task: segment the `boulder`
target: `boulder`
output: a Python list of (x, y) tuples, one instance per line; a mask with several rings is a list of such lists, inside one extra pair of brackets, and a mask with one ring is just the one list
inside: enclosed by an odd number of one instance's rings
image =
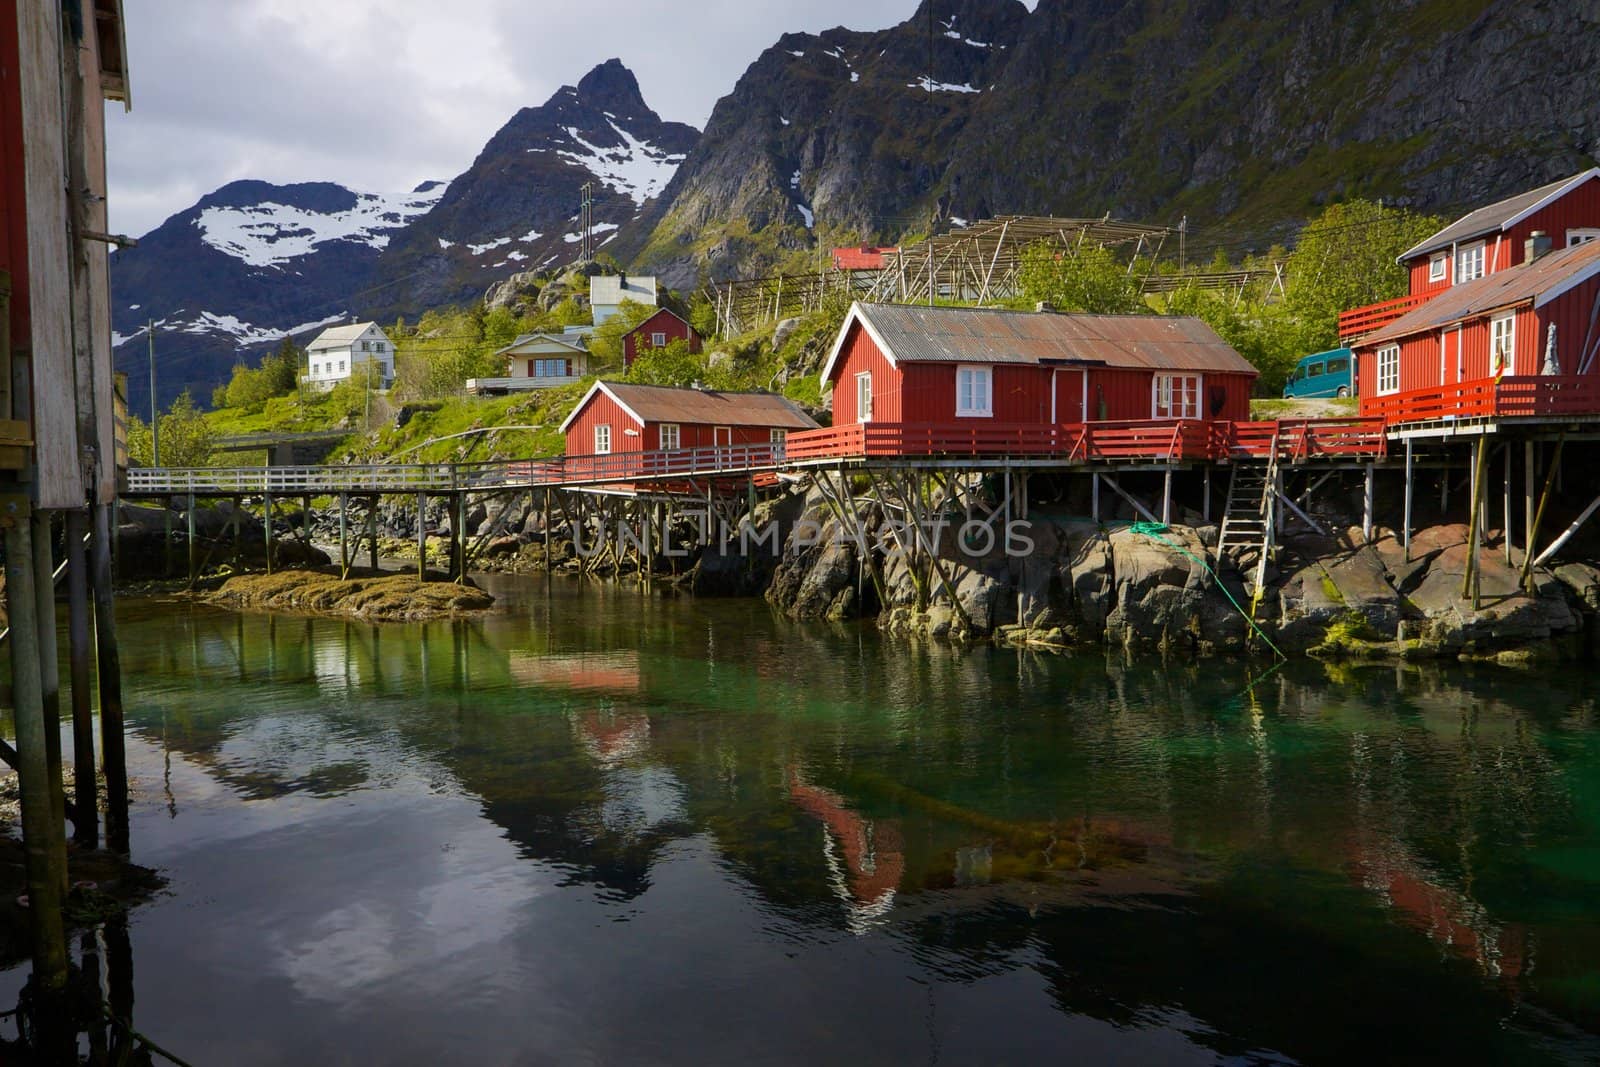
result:
[(785, 343), (791, 338), (798, 327), (800, 320), (796, 318), (787, 318), (777, 322), (772, 338), (771, 347), (774, 352), (781, 350)]

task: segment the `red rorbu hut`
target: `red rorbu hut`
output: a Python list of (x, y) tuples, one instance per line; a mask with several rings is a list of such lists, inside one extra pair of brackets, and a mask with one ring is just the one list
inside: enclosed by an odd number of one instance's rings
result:
[(641, 352), (665, 347), (674, 341), (684, 341), (692, 354), (699, 354), (702, 350), (702, 340), (691, 324), (669, 309), (662, 308), (628, 332), (623, 339), (625, 369), (630, 367)]
[(781, 396), (762, 392), (730, 392), (600, 381), (595, 383), (562, 424), (568, 456), (684, 450), (727, 446), (781, 444), (789, 431), (816, 429), (818, 424), (793, 402)]
[(822, 372), (824, 388), (833, 387), (835, 427), (859, 423), (932, 425), (966, 429), (977, 419), (1008, 426), (1059, 426), (1098, 421), (1175, 420), (1247, 420), (1256, 370), (1200, 319), (1146, 315), (1063, 314), (858, 303), (851, 309)]

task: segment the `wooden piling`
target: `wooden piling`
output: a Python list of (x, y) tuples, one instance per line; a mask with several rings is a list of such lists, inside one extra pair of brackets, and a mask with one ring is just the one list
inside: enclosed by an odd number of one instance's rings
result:
[(38, 640), (37, 596), (29, 505), (25, 497), (12, 497), (5, 502), (3, 521), (11, 636), (13, 703), (17, 739), (19, 790), (29, 903), (27, 913), (32, 931), (33, 977), (47, 993), (59, 993), (68, 980), (68, 959), (62, 914), (67, 874), (63, 827), (56, 817), (51, 793), (60, 791), (59, 776), (52, 781), (47, 751), (41, 652)]
[[(64, 827), (66, 819), (65, 797), (61, 787), (63, 763), (60, 722), (60, 679), (54, 587), (54, 569), (51, 512), (33, 509), (30, 518), (34, 573), (35, 613), (45, 729), (46, 750), (51, 778), (51, 800), (57, 827)], [(65, 894), (67, 886), (63, 869), (61, 891)]]
[(94, 611), (97, 674), (100, 709), (102, 767), (106, 784), (106, 841), (109, 848), (124, 854), (129, 850), (128, 800), (119, 650), (116, 637), (111, 546), (114, 504), (96, 504), (94, 510), (91, 583)]
[(265, 555), (265, 573), (269, 575), (273, 574), (273, 511), (274, 505), (271, 493), (264, 493), (263, 524)]
[(87, 510), (69, 511), (66, 516), (66, 531), (69, 625), (69, 667), (73, 730), (74, 818), (75, 838), (91, 847), (98, 846), (98, 805), (94, 729), (90, 691), (92, 643), (89, 592), (88, 555), (85, 542), (89, 526)]
[(188, 587), (192, 590), (196, 585), (198, 574), (197, 541), (196, 510), (196, 498), (194, 492), (189, 492), (187, 499), (186, 515)]
[(1478, 556), (1481, 545), (1481, 513), (1484, 507), (1488, 452), (1486, 438), (1481, 435), (1477, 438), (1473, 470), (1472, 489), (1469, 516), (1469, 550), (1461, 595), (1463, 599), (1470, 597), (1473, 609), (1477, 610), (1479, 606), (1479, 563)]
[(418, 581), (426, 581), (426, 557), (427, 537), (426, 514), (427, 497), (425, 493), (417, 493), (417, 520), (416, 527), (418, 562)]
[(455, 500), (456, 510), (455, 519), (452, 523), (452, 544), (455, 566), (455, 580), (458, 585), (466, 581), (466, 533), (465, 529), (467, 510), (465, 492), (457, 492)]
[(1513, 541), (1512, 536), (1512, 511), (1513, 445), (1508, 442), (1504, 447), (1503, 526), (1504, 553), (1508, 567), (1512, 564)]
[(341, 580), (348, 579), (350, 564), (348, 542), (348, 495), (342, 492), (339, 496), (339, 546), (340, 576)]
[(1375, 501), (1375, 473), (1373, 464), (1369, 463), (1365, 465), (1364, 478), (1363, 511), (1363, 537), (1365, 542), (1370, 544), (1373, 538)]
[(378, 517), (379, 498), (375, 496), (369, 499), (368, 522), (369, 556), (370, 566), (374, 572), (379, 571), (379, 556), (378, 533), (379, 526)]
[(1410, 561), (1413, 515), (1414, 479), (1414, 451), (1412, 438), (1405, 439), (1405, 467), (1403, 533), (1404, 560)]

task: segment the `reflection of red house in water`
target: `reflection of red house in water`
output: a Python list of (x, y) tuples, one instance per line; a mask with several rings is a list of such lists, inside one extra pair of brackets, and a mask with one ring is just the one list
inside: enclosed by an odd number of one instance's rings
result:
[[(843, 876), (836, 889), (855, 910), (855, 919), (873, 919), (888, 911), (905, 869), (903, 846), (897, 825), (891, 822), (875, 823), (850, 810), (845, 799), (834, 792), (807, 782), (799, 770), (790, 768), (791, 799), (804, 810), (822, 821), (843, 852), (845, 870), (838, 873)], [(830, 866), (837, 865), (829, 849)]]
[(581, 744), (590, 755), (603, 765), (612, 766), (639, 755), (648, 749), (651, 732), (648, 716), (636, 711), (605, 711), (598, 709), (591, 709), (579, 715), (576, 725)]
[(1372, 850), (1359, 849), (1354, 871), (1362, 886), (1379, 893), (1411, 924), (1458, 956), (1474, 961), (1489, 974), (1511, 979), (1521, 977), (1528, 965), (1529, 943), (1528, 930), (1520, 924), (1501, 925), (1492, 921), (1482, 906), (1461, 893), (1434, 883), (1415, 863), (1401, 857), (1398, 861)]

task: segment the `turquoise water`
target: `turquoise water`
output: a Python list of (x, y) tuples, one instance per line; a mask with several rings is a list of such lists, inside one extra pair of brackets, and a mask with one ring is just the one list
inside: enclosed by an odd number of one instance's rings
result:
[[(1244, 660), (1129, 660), (1096, 652), (1064, 657), (887, 640), (868, 627), (789, 623), (760, 604), (645, 597), (627, 588), (500, 578), (504, 613), (476, 621), (390, 627), (233, 614), (178, 602), (129, 601), (120, 613), (134, 794), (133, 858), (165, 872), (171, 888), (130, 920), (135, 1026), (192, 1063), (855, 1063), (1416, 1061), (1591, 1062), (1600, 1058), (1600, 739), (1593, 671), (1295, 665), (1272, 673)], [(0, 977), (0, 995), (15, 995), (24, 967)]]

